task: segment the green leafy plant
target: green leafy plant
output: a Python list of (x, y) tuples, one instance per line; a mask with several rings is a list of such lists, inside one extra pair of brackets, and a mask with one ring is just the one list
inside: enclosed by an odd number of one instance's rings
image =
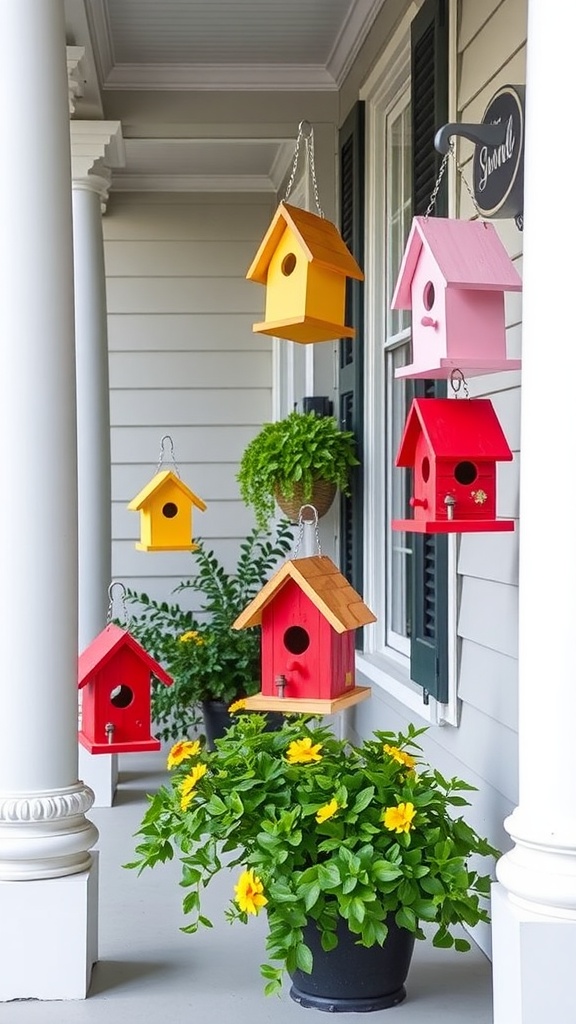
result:
[(197, 613), (184, 609), (178, 602), (156, 601), (144, 593), (127, 590), (125, 601), (136, 606), (136, 616), (129, 630), (146, 650), (167, 669), (175, 681), (170, 688), (155, 682), (152, 689), (152, 715), (157, 736), (165, 740), (187, 735), (200, 719), (198, 708), (202, 701), (217, 700), (229, 702), (258, 691), (260, 687), (260, 627), (238, 631), (231, 628), (234, 620), (260, 590), (280, 561), (288, 555), (293, 539), (290, 524), (280, 521), (274, 536), (254, 528), (240, 546), (238, 559), (234, 572), (228, 572), (213, 552), (201, 540), (192, 555), (197, 573), (178, 583), (172, 594), (192, 590), (202, 595), (200, 609)]
[(176, 850), (182, 863), (183, 909), (193, 920), (182, 930), (195, 933), (199, 925), (211, 925), (201, 910), (201, 892), (217, 872), (240, 866), (242, 874), (231, 878), (235, 893), (226, 917), (244, 922), (264, 908), (268, 921), (267, 950), (270, 961), (261, 967), (268, 993), (280, 990), (284, 970), (312, 972), (313, 958), (301, 931), (308, 922), (315, 921), (325, 951), (337, 946), (336, 925), (341, 918), (363, 946), (386, 943), (390, 913), (399, 926), (425, 939), (422, 922), (434, 924), (433, 944), (465, 952), (471, 944), (453, 933), (453, 925), (489, 921), (483, 898), (488, 895), (490, 879), (470, 866), (470, 855), (497, 856), (498, 852), (456, 813), (469, 803), (462, 793), (475, 788), (458, 778), (447, 779), (421, 760), (417, 737), (426, 730), (409, 726), (406, 733), (376, 732), (357, 747), (335, 737), (327, 726), (320, 725), (310, 716), (288, 716), (279, 731), (267, 732), (263, 715), (239, 713), (235, 723), (210, 753), (198, 742), (178, 742), (167, 757), (172, 778), (152, 797), (138, 832), (137, 859), (125, 866), (139, 870), (172, 859)]
[(275, 507), (274, 495), (277, 488), (285, 498), (292, 499), (296, 485), (302, 485), (303, 503), (310, 502), (314, 480), (320, 479), (334, 484), (345, 494), (350, 494), (349, 479), (350, 467), (359, 464), (353, 432), (340, 430), (333, 417), (294, 411), (282, 420), (266, 423), (244, 450), (237, 476), (243, 501), (252, 508), (260, 528), (265, 529), (274, 513)]

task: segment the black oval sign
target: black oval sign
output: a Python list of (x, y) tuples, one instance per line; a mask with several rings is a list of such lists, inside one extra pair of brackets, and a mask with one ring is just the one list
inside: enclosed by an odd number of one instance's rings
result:
[(480, 214), (486, 217), (519, 217), (523, 210), (524, 103), (524, 86), (504, 86), (491, 100), (484, 114), (482, 123), (502, 125), (502, 137), (497, 145), (476, 144), (473, 162), (473, 192)]

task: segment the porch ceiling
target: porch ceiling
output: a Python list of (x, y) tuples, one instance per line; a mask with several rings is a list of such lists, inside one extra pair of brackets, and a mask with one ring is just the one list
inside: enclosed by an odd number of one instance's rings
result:
[[(198, 127), (182, 128), (180, 117), (167, 114), (167, 93), (173, 95), (176, 109), (182, 111), (186, 93), (190, 96), (189, 110), (198, 111), (203, 98), (194, 99), (190, 94), (221, 94), (218, 102), (226, 104), (225, 93), (336, 93), (385, 0), (121, 0), (65, 0), (68, 45), (85, 48), (80, 67), (81, 83), (74, 115), (76, 119), (115, 118), (122, 120), (126, 149), (126, 167), (114, 171), (114, 186), (126, 190), (204, 190), (209, 183), (214, 190), (228, 189), (233, 182), (236, 191), (276, 190), (293, 153), (294, 135), (278, 138), (254, 130), (254, 123), (242, 130), (232, 108), (228, 119), (235, 128), (207, 127), (200, 134)], [(135, 108), (145, 104), (156, 112), (143, 126), (136, 127)], [(122, 109), (130, 110), (130, 116), (122, 116)]]

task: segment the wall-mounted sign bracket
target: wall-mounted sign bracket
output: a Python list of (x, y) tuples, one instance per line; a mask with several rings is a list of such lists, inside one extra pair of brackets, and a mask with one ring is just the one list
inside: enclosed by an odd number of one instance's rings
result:
[(438, 152), (444, 155), (449, 152), (452, 136), (464, 137), (474, 143), (473, 172), (473, 196), (480, 215), (487, 218), (514, 218), (519, 229), (523, 227), (523, 172), (525, 119), (524, 112), (525, 86), (506, 86), (501, 88), (490, 101), (479, 124), (461, 123), (450, 123), (441, 127), (435, 135), (434, 144)]

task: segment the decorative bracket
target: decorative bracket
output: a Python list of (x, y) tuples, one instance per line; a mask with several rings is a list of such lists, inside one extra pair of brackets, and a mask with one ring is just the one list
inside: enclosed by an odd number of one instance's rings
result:
[(440, 128), (435, 135), (434, 144), (437, 151), (445, 156), (450, 150), (452, 136), (463, 137), (474, 143), (473, 172), (473, 199), (480, 215), (487, 218), (514, 218), (519, 229), (523, 227), (523, 172), (525, 121), (524, 111), (525, 87), (508, 85), (501, 88), (489, 102), (480, 124), (459, 123), (449, 123)]

